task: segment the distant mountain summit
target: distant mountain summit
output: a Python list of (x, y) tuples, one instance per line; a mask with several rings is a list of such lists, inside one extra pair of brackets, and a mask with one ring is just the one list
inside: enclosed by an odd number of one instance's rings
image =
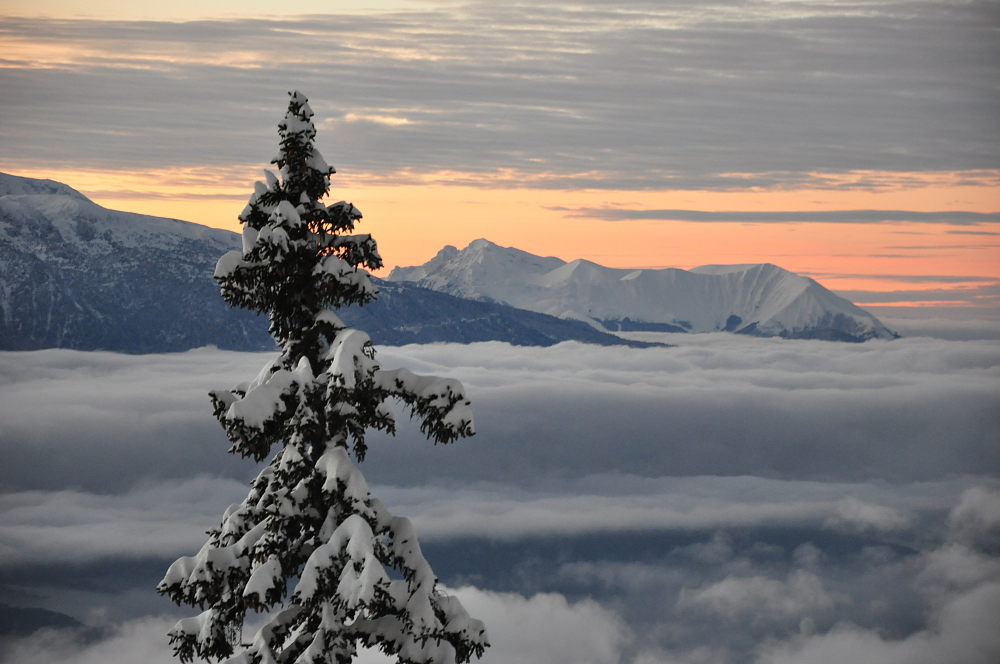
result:
[(499, 302), (563, 318), (584, 320), (612, 331), (653, 331), (698, 332), (725, 331), (762, 336), (854, 341), (897, 336), (872, 315), (812, 280), (770, 264), (706, 266), (690, 269), (613, 269), (582, 259), (567, 262), (554, 257), (542, 257), (480, 239), (461, 250), (448, 245), (425, 265), (395, 268), (388, 278), (394, 282), (408, 282), (460, 297)]
[[(243, 245), (238, 234), (193, 223), (105, 209), (63, 183), (0, 173), (0, 350), (24, 350), (54, 347), (132, 352), (169, 352), (209, 345), (238, 350), (273, 349), (265, 318), (225, 304), (212, 277), (218, 257)], [(551, 345), (568, 339), (600, 344), (630, 343), (577, 321), (564, 320), (502, 304), (466, 300), (407, 284), (385, 284), (381, 298), (368, 305), (341, 310), (339, 314), (346, 323), (367, 331), (377, 344), (496, 341), (523, 345)]]

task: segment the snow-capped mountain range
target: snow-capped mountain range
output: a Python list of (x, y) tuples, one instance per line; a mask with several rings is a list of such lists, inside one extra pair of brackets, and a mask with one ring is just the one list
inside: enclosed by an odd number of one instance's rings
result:
[[(212, 275), (219, 257), (242, 244), (239, 234), (194, 223), (104, 209), (64, 183), (0, 174), (0, 349), (21, 350), (55, 347), (140, 352), (178, 351), (206, 345), (239, 350), (260, 350), (274, 348), (265, 320), (251, 312), (232, 308), (223, 301)], [(440, 341), (464, 342), (497, 340), (520, 345), (550, 345), (567, 339), (602, 344), (622, 344), (624, 340), (586, 325), (496, 303), (465, 300), (411, 285), (385, 283), (379, 299), (364, 307), (351, 307), (338, 313), (346, 323), (366, 331), (379, 344), (422, 343)]]
[(582, 320), (609, 331), (648, 330), (683, 332), (729, 331), (760, 336), (856, 341), (897, 336), (872, 315), (812, 280), (770, 264), (736, 265), (711, 265), (690, 269), (613, 269), (582, 259), (567, 262), (555, 257), (542, 257), (480, 239), (461, 250), (449, 245), (423, 266), (395, 268), (388, 278), (393, 281), (413, 283), (459, 297), (494, 301), (563, 318)]
[[(727, 330), (754, 334), (858, 341), (895, 336), (872, 316), (809, 279), (770, 265), (707, 267), (690, 270), (620, 270), (581, 260), (568, 262), (478, 240), (461, 250), (448, 246), (424, 266), (394, 269), (374, 304), (341, 310), (342, 320), (369, 333), (377, 343), (463, 342), (496, 340), (525, 345), (550, 345), (567, 339), (603, 344), (628, 343), (607, 331), (638, 330), (687, 331)], [(0, 174), (0, 349), (70, 348), (144, 352), (176, 351), (206, 345), (245, 350), (273, 348), (264, 320), (250, 312), (231, 308), (222, 300), (212, 275), (218, 257), (242, 244), (238, 234), (193, 223), (104, 209), (64, 183)]]

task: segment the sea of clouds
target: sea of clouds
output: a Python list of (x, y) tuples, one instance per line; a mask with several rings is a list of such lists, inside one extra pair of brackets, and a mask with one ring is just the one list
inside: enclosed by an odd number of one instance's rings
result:
[[(636, 349), (565, 343), (545, 350), (492, 343), (381, 348), (382, 365), (460, 378), (474, 403), (478, 434), (452, 446), (433, 446), (402, 417), (399, 436), (374, 438), (363, 468), (375, 494), (394, 512), (412, 517), (426, 553), (441, 578), (489, 628), (493, 645), (484, 662), (629, 662), (987, 662), (1000, 657), (1000, 638), (990, 617), (1000, 613), (1000, 342), (989, 339), (944, 339), (916, 336), (857, 344), (760, 339), (720, 334), (666, 336), (675, 347)], [(171, 560), (196, 550), (228, 504), (241, 500), (258, 466), (227, 454), (227, 442), (210, 411), (206, 391), (251, 378), (270, 355), (201, 349), (185, 353), (141, 356), (59, 350), (0, 354), (0, 482), (0, 604), (44, 607), (74, 616), (89, 628), (43, 632), (6, 643), (0, 661), (170, 662), (164, 632), (184, 611), (155, 594), (153, 587)]]

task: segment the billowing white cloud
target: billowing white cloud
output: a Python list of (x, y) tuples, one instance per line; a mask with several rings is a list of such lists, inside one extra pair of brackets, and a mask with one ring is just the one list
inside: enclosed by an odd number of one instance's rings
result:
[[(492, 645), (483, 664), (512, 664), (529, 661), (575, 664), (730, 663), (753, 660), (756, 664), (814, 663), (837, 661), (929, 663), (944, 661), (974, 664), (994, 660), (1000, 651), (994, 620), (1000, 607), (1000, 578), (995, 560), (980, 559), (981, 577), (956, 585), (938, 585), (929, 580), (943, 564), (960, 574), (970, 558), (943, 562), (957, 544), (948, 542), (921, 558), (916, 568), (916, 588), (927, 588), (935, 596), (928, 605), (929, 619), (920, 627), (897, 636), (848, 621), (817, 627), (817, 618), (852, 605), (853, 599), (833, 590), (816, 574), (798, 568), (783, 578), (731, 574), (716, 582), (692, 585), (678, 593), (673, 613), (663, 613), (662, 604), (670, 605), (674, 598), (663, 594), (663, 576), (674, 574), (690, 584), (691, 569), (678, 571), (664, 565), (657, 573), (634, 565), (622, 566), (606, 579), (617, 584), (626, 579), (662, 608), (651, 616), (643, 606), (636, 612), (592, 599), (570, 600), (564, 594), (551, 592), (528, 594), (489, 591), (467, 586), (454, 590), (469, 611), (487, 622)], [(176, 618), (146, 617), (109, 624), (85, 637), (78, 632), (47, 630), (7, 643), (0, 662), (45, 661), (101, 662), (105, 664), (140, 661), (171, 662), (165, 634)], [(387, 659), (369, 650), (359, 660), (364, 664), (383, 664)], [(600, 573), (600, 565), (596, 565), (581, 574)], [(723, 546), (722, 557), (732, 556), (732, 550)]]
[(803, 570), (795, 570), (784, 580), (768, 578), (760, 576), (730, 577), (700, 588), (686, 589), (680, 596), (679, 607), (710, 612), (727, 619), (741, 618), (762, 623), (793, 620), (797, 623), (805, 617), (831, 609), (839, 599), (826, 591), (819, 576)]
[(558, 664), (595, 664), (617, 661), (629, 636), (629, 630), (617, 615), (589, 599), (571, 602), (561, 595), (553, 593), (541, 593), (526, 598), (516, 594), (488, 592), (469, 587), (459, 589), (456, 593), (468, 611), (487, 623), (492, 647), (489, 656), (484, 659), (484, 664), (518, 664), (531, 661)]
[(979, 587), (948, 602), (934, 617), (933, 625), (900, 640), (887, 639), (875, 631), (846, 625), (823, 634), (802, 637), (791, 641), (766, 645), (756, 660), (756, 664), (827, 664), (831, 662), (877, 662), (881, 664), (938, 664), (943, 661), (952, 664), (983, 664), (1000, 659), (1000, 632), (996, 628), (996, 616), (1000, 614), (1000, 582)]
[(946, 596), (957, 591), (964, 592), (989, 582), (1000, 579), (1000, 560), (994, 555), (986, 554), (955, 542), (950, 542), (945, 545), (928, 553), (924, 557), (918, 579), (920, 587), (933, 597)]
[(973, 545), (1000, 545), (1000, 492), (984, 487), (973, 487), (963, 493), (960, 502), (951, 513), (949, 521), (953, 536), (956, 540)]
[(863, 628), (852, 622), (845, 621), (823, 633), (805, 633), (786, 640), (772, 639), (759, 645), (756, 664), (815, 664), (838, 661), (864, 661), (891, 664), (929, 664), (946, 661), (958, 664), (979, 664), (1000, 659), (1000, 632), (996, 628), (996, 618), (1000, 613), (1000, 564), (993, 551), (985, 554), (967, 545), (971, 533), (996, 532), (996, 502), (1000, 493), (984, 487), (975, 487), (965, 491), (948, 517), (952, 528), (947, 539), (938, 547), (921, 556), (916, 566), (915, 589), (926, 598), (929, 616), (924, 625), (900, 638), (889, 638), (875, 629)]
[(889, 507), (867, 503), (853, 496), (848, 496), (838, 502), (834, 514), (826, 520), (825, 524), (832, 528), (852, 529), (862, 531), (871, 529), (882, 530), (893, 530), (902, 528), (909, 524), (909, 520), (906, 515), (898, 510)]
[(133, 664), (140, 662), (147, 664), (176, 664), (177, 660), (172, 657), (166, 634), (177, 620), (158, 617), (144, 617), (138, 619), (108, 626), (102, 636), (95, 639), (72, 630), (43, 630), (24, 638), (9, 641), (0, 656), (0, 662), (7, 664), (19, 664), (23, 662), (72, 662), (76, 664)]
[(101, 352), (83, 353), (54, 349), (35, 354), (5, 353), (0, 363), (0, 418), (5, 422), (0, 434), (0, 447), (8, 457), (0, 476), (7, 487), (46, 487), (91, 489), (107, 493), (123, 492), (146, 478), (166, 477), (189, 478), (197, 472), (226, 472), (241, 477), (251, 475), (246, 463), (227, 454), (227, 441), (211, 414), (207, 391), (230, 386), (256, 372), (254, 366), (262, 365), (266, 357), (205, 350), (179, 354), (132, 356)]
[[(621, 654), (630, 636), (630, 630), (615, 613), (588, 599), (572, 601), (557, 593), (541, 593), (526, 597), (515, 593), (490, 592), (472, 587), (462, 587), (454, 591), (471, 614), (487, 622), (491, 646), (481, 663), (486, 664), (522, 664), (526, 662), (544, 662), (554, 664), (604, 664), (623, 661)], [(148, 617), (109, 625), (98, 638), (88, 637), (72, 630), (44, 630), (10, 643), (0, 657), (0, 663), (9, 664), (28, 662), (73, 662), (79, 664), (134, 664), (138, 662), (153, 664), (175, 664), (165, 635), (175, 622), (176, 618)], [(392, 661), (376, 650), (366, 650), (358, 660), (363, 664), (375, 664)]]

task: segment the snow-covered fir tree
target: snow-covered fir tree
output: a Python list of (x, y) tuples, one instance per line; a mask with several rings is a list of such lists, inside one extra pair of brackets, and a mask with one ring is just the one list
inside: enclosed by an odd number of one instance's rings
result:
[[(226, 302), (266, 314), (281, 353), (252, 380), (211, 394), (214, 411), (232, 443), (231, 452), (260, 461), (271, 457), (242, 503), (230, 506), (197, 555), (175, 560), (156, 589), (176, 602), (202, 608), (200, 615), (179, 621), (168, 637), (182, 662), (198, 657), (242, 664), (344, 664), (354, 660), (359, 644), (376, 647), (404, 663), (462, 663), (480, 656), (488, 645), (484, 624), (470, 617), (456, 598), (444, 594), (421, 551), (409, 519), (392, 515), (371, 493), (355, 461), (364, 460), (367, 430), (394, 432), (395, 422), (387, 401), (403, 402), (428, 437), (443, 444), (473, 433), (473, 416), (459, 382), (378, 367), (368, 335), (345, 326), (332, 310), (347, 304), (364, 304), (377, 296), (367, 270), (382, 264), (372, 237), (352, 233), (361, 213), (350, 203), (323, 204), (333, 171), (314, 145), (313, 114), (303, 94), (292, 92), (287, 114), (279, 125), (280, 153), (273, 161), (279, 173), (267, 172), (267, 183), (259, 183), (241, 215), (244, 248), (223, 255), (214, 273)], [(244, 641), (243, 624), (248, 612), (264, 612), (264, 625)]]

